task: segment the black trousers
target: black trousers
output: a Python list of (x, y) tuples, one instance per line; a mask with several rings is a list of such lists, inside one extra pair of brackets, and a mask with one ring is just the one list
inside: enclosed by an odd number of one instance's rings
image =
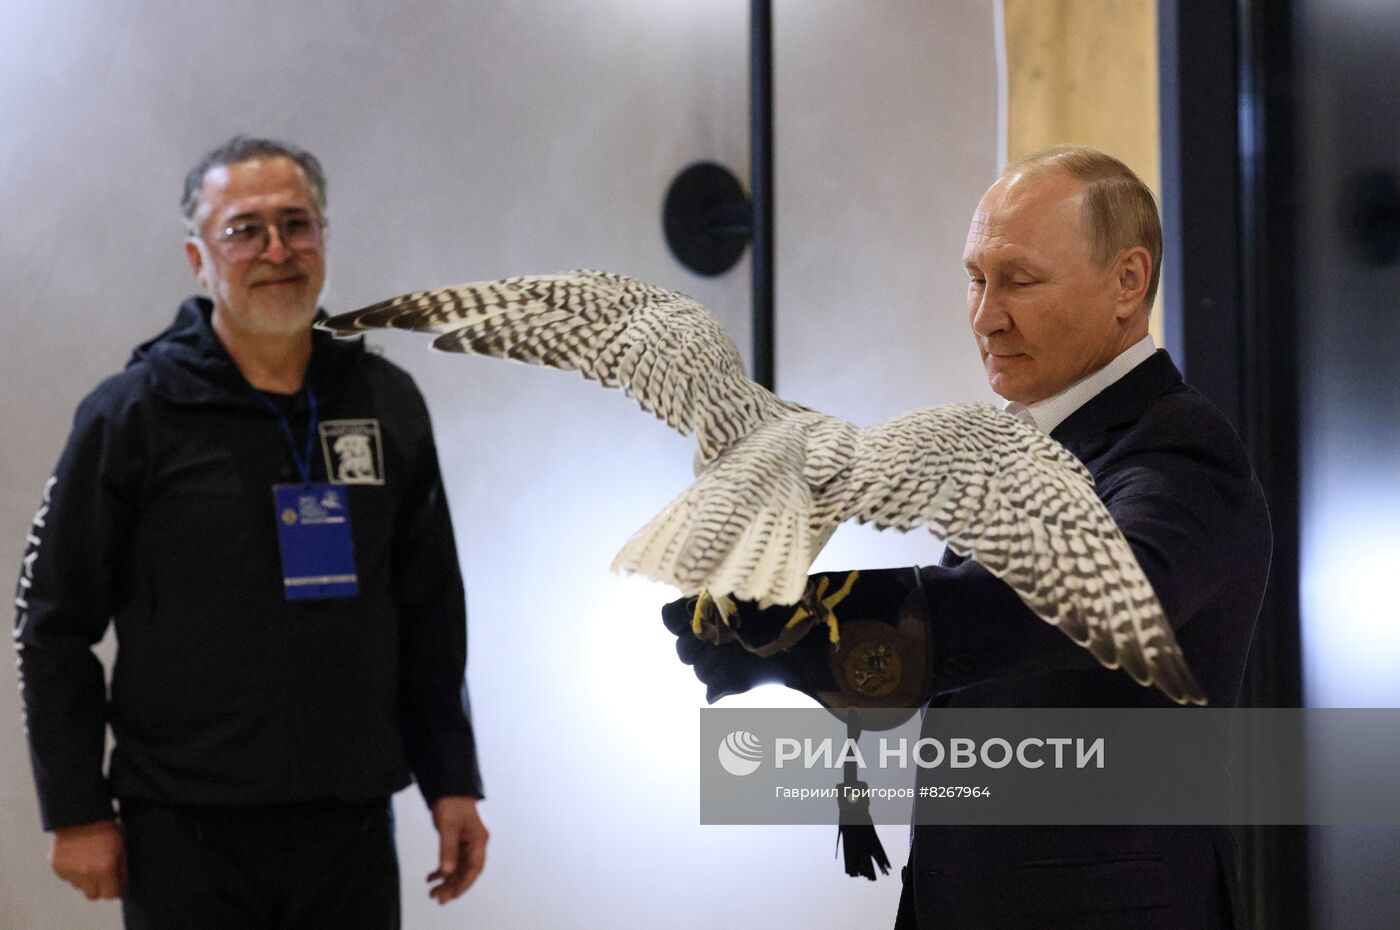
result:
[(399, 877), (389, 802), (385, 799), (358, 805), (324, 802), (245, 809), (174, 806), (125, 800), (120, 807), (129, 865), (129, 883), (122, 903), (126, 930), (397, 930), (400, 926)]
[(1234, 843), (1227, 827), (1002, 826), (925, 826), (914, 827), (909, 864), (901, 872), (903, 887), (894, 930), (1236, 930), (1247, 927)]

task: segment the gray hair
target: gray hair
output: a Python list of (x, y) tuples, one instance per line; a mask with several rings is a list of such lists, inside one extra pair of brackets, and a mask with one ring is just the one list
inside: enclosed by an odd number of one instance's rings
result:
[(1090, 147), (1062, 144), (1034, 151), (1011, 162), (1001, 176), (1010, 177), (1039, 170), (1056, 169), (1088, 184), (1084, 201), (1082, 224), (1095, 258), (1103, 268), (1123, 249), (1141, 245), (1148, 250), (1151, 263), (1150, 278), (1143, 302), (1149, 307), (1153, 304), (1158, 289), (1163, 248), (1163, 238), (1159, 213), (1153, 194), (1134, 172), (1118, 159)]
[(182, 215), (192, 232), (195, 227), (195, 217), (202, 203), (201, 192), (204, 179), (208, 172), (217, 167), (228, 166), (261, 159), (282, 157), (292, 160), (301, 168), (312, 187), (318, 207), (324, 216), (327, 204), (325, 176), (320, 161), (311, 153), (296, 146), (276, 140), (252, 137), (240, 134), (211, 149), (200, 158), (186, 175), (180, 204)]

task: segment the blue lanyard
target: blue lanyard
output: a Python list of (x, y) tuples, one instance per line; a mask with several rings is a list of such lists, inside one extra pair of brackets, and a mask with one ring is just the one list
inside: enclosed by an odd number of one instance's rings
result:
[(311, 466), (314, 447), (314, 440), (318, 427), (318, 414), (316, 398), (309, 379), (305, 387), (310, 414), (304, 455), (298, 455), (297, 445), (290, 421), (281, 408), (264, 392), (255, 390), (256, 395), (277, 417), (287, 442), (289, 451), (304, 484), (311, 483)]

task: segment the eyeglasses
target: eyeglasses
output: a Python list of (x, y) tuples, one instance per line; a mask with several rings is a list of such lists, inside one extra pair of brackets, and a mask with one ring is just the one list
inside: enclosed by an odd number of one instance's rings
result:
[(261, 220), (244, 220), (228, 226), (212, 238), (231, 258), (238, 259), (252, 258), (263, 254), (270, 245), (271, 228), (275, 225), (280, 242), (287, 248), (294, 251), (318, 251), (323, 244), (325, 221), (308, 213), (293, 213), (282, 216), (274, 225)]

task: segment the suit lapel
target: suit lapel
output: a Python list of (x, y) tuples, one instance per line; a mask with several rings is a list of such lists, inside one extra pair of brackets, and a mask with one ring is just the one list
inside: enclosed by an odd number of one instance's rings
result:
[(1165, 350), (1159, 349), (1151, 356), (1117, 381), (1110, 385), (1064, 420), (1052, 433), (1052, 437), (1063, 444), (1079, 459), (1086, 462), (1098, 457), (1111, 442), (1110, 436), (1115, 427), (1136, 422), (1159, 396), (1182, 383), (1182, 377)]

